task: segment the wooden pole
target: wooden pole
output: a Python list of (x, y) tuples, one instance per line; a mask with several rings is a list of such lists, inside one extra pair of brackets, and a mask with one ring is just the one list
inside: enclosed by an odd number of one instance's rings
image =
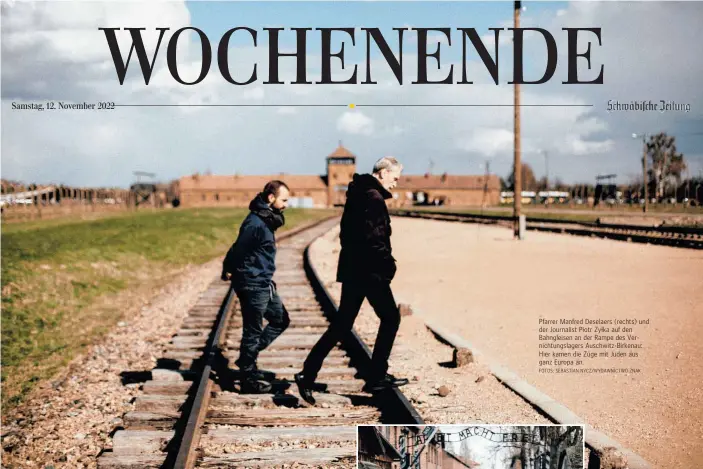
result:
[(648, 208), (648, 191), (647, 168), (647, 151), (646, 138), (646, 134), (643, 134), (643, 157), (642, 161), (643, 173), (643, 185), (644, 199), (643, 212), (646, 213)]
[[(514, 176), (513, 174), (514, 182), (514, 237), (518, 238), (520, 233), (519, 226), (519, 221), (521, 213), (521, 194), (522, 190), (521, 169), (520, 127), (520, 90), (519, 85), (516, 81), (514, 84)], [(514, 25), (515, 31), (519, 28), (520, 22), (519, 17), (521, 6), (521, 1), (514, 1)]]

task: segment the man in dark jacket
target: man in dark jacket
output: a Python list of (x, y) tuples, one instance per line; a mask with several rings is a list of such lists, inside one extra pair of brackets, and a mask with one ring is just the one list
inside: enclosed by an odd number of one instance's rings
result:
[(324, 360), (330, 352), (351, 330), (364, 299), (368, 300), (381, 321), (373, 352), (371, 367), (366, 373), (364, 391), (373, 393), (392, 387), (407, 384), (408, 380), (397, 378), (387, 373), (388, 361), (400, 322), (400, 314), (389, 285), (396, 272), (396, 262), (392, 255), (390, 239), (391, 233), (390, 219), (385, 200), (392, 197), (390, 192), (397, 184), (403, 166), (394, 158), (386, 157), (379, 160), (374, 166), (373, 174), (355, 174), (349, 186), (340, 229), (341, 250), (338, 263), (337, 280), (343, 284), (338, 318), (332, 323), (313, 348), (305, 361), (302, 372), (294, 376), (302, 397), (311, 404), (316, 403), (311, 392), (317, 388), (315, 380)]
[[(285, 183), (275, 180), (267, 183), (263, 190), (250, 202), (250, 212), (241, 225), (238, 238), (227, 254), (223, 263), (222, 280), (230, 279), (240, 301), (243, 320), (243, 327), (239, 358), (236, 362), (241, 374), (241, 392), (246, 393), (268, 393), (271, 389), (271, 384), (261, 381), (268, 377), (269, 373), (259, 370), (256, 363), (259, 352), (263, 350), (285, 331), (290, 322), (288, 313), (282, 303), (272, 279), (275, 271), (276, 244), (274, 232), (284, 224), (283, 210), (288, 206), (289, 190)], [(263, 318), (267, 318), (268, 324), (263, 328)]]

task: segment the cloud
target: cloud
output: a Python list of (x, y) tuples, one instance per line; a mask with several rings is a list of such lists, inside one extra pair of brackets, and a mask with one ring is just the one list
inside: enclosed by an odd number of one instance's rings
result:
[(354, 112), (350, 111), (347, 111), (338, 118), (337, 125), (337, 129), (343, 132), (354, 135), (371, 135), (374, 130), (374, 121), (363, 113), (359, 111)]
[(613, 149), (614, 145), (613, 140), (598, 141), (592, 142), (586, 141), (577, 136), (568, 136), (565, 140), (566, 147), (570, 149), (575, 155), (582, 155), (601, 154)]
[(249, 100), (262, 100), (265, 96), (265, 92), (263, 86), (258, 86), (253, 88), (248, 89), (242, 93), (242, 98)]
[[(268, 78), (268, 50), (245, 42), (229, 47), (230, 69), (235, 80), (247, 80), (257, 64), (258, 82), (247, 86), (235, 86), (222, 79), (215, 60), (206, 79), (194, 87), (177, 84), (166, 67), (164, 43), (159, 53), (150, 85), (146, 86), (135, 61), (131, 63), (125, 85), (119, 85), (101, 26), (171, 26), (171, 30), (192, 24), (186, 4), (172, 1), (147, 3), (50, 2), (2, 4), (2, 176), (32, 182), (60, 182), (77, 185), (130, 185), (133, 169), (151, 170), (164, 180), (210, 168), (216, 173), (264, 174), (281, 171), (315, 175), (324, 171), (324, 158), (341, 140), (357, 156), (360, 168), (369, 168), (380, 155), (393, 154), (402, 159), (409, 174), (426, 172), (429, 157), (450, 173), (475, 173), (479, 162), (492, 157), (491, 170), (504, 177), (512, 166), (513, 87), (505, 83), (512, 78), (512, 52), (508, 48), (500, 54), (500, 86), (496, 86), (475, 52), (466, 68), (472, 85), (411, 85), (417, 74), (416, 47), (403, 47), (404, 84), (400, 86), (384, 59), (374, 55), (370, 64), (375, 85), (262, 85)], [(697, 84), (703, 74), (703, 59), (697, 52), (697, 20), (703, 13), (703, 3), (664, 3), (574, 2), (561, 10), (523, 20), (524, 24), (545, 27), (555, 35), (560, 53), (557, 73), (547, 85), (522, 86), (522, 104), (560, 105), (556, 107), (523, 107), (521, 113), (523, 158), (538, 172), (542, 170), (541, 149), (549, 152), (550, 176), (567, 181), (591, 181), (597, 172), (606, 171), (624, 175), (637, 172), (640, 148), (630, 137), (630, 133), (666, 130), (673, 134), (699, 129), (703, 121), (703, 96)], [(563, 85), (567, 71), (565, 26), (602, 27), (603, 46), (591, 43), (591, 71), (583, 58), (578, 61), (580, 77), (593, 77), (601, 64), (605, 65), (605, 85)], [(36, 112), (11, 110), (11, 102), (61, 100), (82, 101), (110, 100), (118, 103), (205, 104), (228, 103), (266, 104), (274, 107), (154, 107), (126, 107), (104, 112)], [(664, 99), (691, 104), (691, 113), (605, 112), (607, 99)], [(354, 48), (347, 42), (344, 72), (338, 60), (333, 62), (333, 78), (347, 79), (356, 63), (359, 82), (366, 79), (365, 35), (359, 33)], [(183, 77), (195, 77), (200, 69), (200, 46), (194, 34), (184, 34), (179, 43), (178, 68)], [(429, 78), (445, 77), (454, 57), (461, 57), (461, 41), (442, 44), (442, 69)], [(703, 141), (676, 138), (682, 152), (702, 163)], [(288, 83), (295, 78), (295, 60), (283, 58), (280, 63), (280, 78)], [(308, 80), (319, 81), (320, 56), (313, 51), (308, 57)], [(282, 107), (278, 105), (359, 103), (356, 109), (329, 107)], [(423, 104), (500, 104), (506, 107), (419, 107)], [(527, 49), (526, 64), (544, 62), (543, 49)], [(129, 48), (129, 36), (119, 34), (123, 55)], [(596, 38), (585, 34), (579, 41), (579, 51)], [(144, 40), (151, 53), (156, 42), (153, 34)], [(461, 68), (455, 59), (454, 80), (461, 80)], [(689, 159), (693, 176), (703, 166)], [(401, 107), (367, 107), (363, 104), (410, 105)], [(501, 31), (501, 40), (510, 40), (509, 31)], [(397, 35), (389, 29), (389, 40)], [(590, 104), (594, 107), (565, 106)]]
[[(489, 53), (494, 57), (495, 43), (495, 32), (491, 32), (480, 36), (480, 38)], [(498, 31), (498, 46), (511, 45), (512, 43), (512, 31)]]
[(472, 152), (488, 157), (492, 157), (501, 152), (507, 152), (511, 150), (514, 142), (514, 133), (510, 130), (495, 128), (480, 128), (473, 131), (471, 135), (465, 139), (458, 139), (457, 146), (465, 151)]
[[(44, 2), (40, 3), (22, 2), (12, 3), (2, 2), (3, 98), (52, 99), (59, 97), (80, 99), (86, 89), (99, 93), (106, 90), (116, 79), (115, 70), (104, 33), (97, 28), (146, 27), (142, 34), (147, 51), (152, 54), (158, 41), (156, 27), (168, 25), (171, 29), (165, 33), (160, 50), (160, 55), (165, 56), (166, 45), (174, 30), (190, 24), (190, 14), (184, 3), (175, 2), (153, 3), (136, 3)], [(120, 31), (117, 37), (123, 57), (127, 56), (132, 41), (128, 32)], [(179, 40), (179, 58), (189, 53), (188, 41)], [(133, 62), (129, 70), (129, 76), (135, 76), (137, 59), (133, 57)]]
[(393, 125), (387, 129), (387, 132), (392, 135), (399, 135), (403, 134), (407, 132), (407, 128), (399, 125)]

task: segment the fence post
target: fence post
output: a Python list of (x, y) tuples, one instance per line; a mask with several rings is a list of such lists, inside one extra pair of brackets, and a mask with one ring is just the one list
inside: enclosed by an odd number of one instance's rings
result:
[[(36, 214), (38, 219), (42, 219), (41, 212), (41, 199), (43, 195), (44, 194), (36, 194), (38, 195), (32, 197), (32, 199), (35, 203), (36, 207)], [(35, 190), (37, 190), (36, 185), (35, 186)]]
[(519, 240), (523, 240), (525, 238), (526, 224), (526, 215), (524, 214), (519, 215), (518, 238)]

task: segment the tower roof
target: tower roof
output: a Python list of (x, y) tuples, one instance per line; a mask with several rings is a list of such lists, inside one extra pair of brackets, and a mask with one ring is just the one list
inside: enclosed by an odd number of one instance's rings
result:
[(335, 151), (328, 155), (328, 158), (355, 158), (355, 155), (350, 152), (349, 150), (342, 146), (341, 140), (338, 146), (335, 150)]

